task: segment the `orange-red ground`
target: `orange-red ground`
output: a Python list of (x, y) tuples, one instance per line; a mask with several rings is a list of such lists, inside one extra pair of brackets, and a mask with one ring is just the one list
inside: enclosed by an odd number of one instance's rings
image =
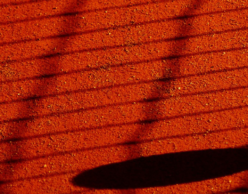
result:
[(83, 172), (101, 166), (148, 156), (214, 149), (240, 148), (247, 145), (248, 141), (248, 49), (248, 0), (242, 0), (64, 0), (0, 0), (0, 74), (1, 80), (0, 107), (0, 193), (6, 194), (81, 193), (138, 193), (228, 193), (228, 191), (247, 192), (248, 176), (246, 169), (221, 177), (187, 183), (128, 189), (97, 189), (77, 186), (73, 184), (73, 178)]

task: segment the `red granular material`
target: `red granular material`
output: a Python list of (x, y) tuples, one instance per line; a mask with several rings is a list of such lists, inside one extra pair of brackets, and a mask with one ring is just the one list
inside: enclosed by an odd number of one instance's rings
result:
[[(207, 150), (221, 150), (225, 152), (231, 148), (236, 150), (247, 145), (248, 88), (247, 48), (248, 38), (248, 0), (122, 0), (96, 1), (82, 0), (28, 0), (24, 1), (8, 0), (0, 0), (0, 74), (1, 80), (0, 107), (0, 189), (3, 194), (49, 193), (53, 194), (106, 193), (226, 193), (230, 192), (245, 193), (247, 184), (247, 173), (245, 165), (247, 155), (243, 157), (235, 151), (229, 156), (239, 158), (228, 162), (228, 153), (225, 162), (218, 158), (215, 151), (208, 156), (217, 156), (212, 160), (230, 166), (232, 173), (204, 179), (205, 172), (218, 170), (219, 166), (213, 163), (199, 178), (187, 171), (174, 171), (186, 177), (182, 182), (171, 172), (175, 180), (158, 186), (141, 184), (141, 188), (131, 188), (127, 186), (110, 188), (90, 188), (73, 184), (73, 179), (82, 173), (100, 167), (117, 163), (126, 166), (126, 162), (156, 156), (164, 156), (169, 158), (178, 153), (182, 161), (177, 162), (190, 168), (198, 166), (196, 158), (189, 159), (190, 153), (199, 153), (199, 157)], [(173, 159), (174, 163), (169, 164), (168, 169), (173, 169), (175, 161), (179, 159)], [(201, 157), (199, 163), (208, 160)], [(183, 157), (183, 153), (188, 153), (187, 158)]]

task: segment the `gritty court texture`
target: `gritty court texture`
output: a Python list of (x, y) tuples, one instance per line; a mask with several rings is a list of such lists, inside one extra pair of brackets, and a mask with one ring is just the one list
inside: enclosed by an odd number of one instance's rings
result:
[(140, 194), (201, 194), (248, 193), (248, 28), (248, 0), (0, 0), (0, 194), (7, 194)]

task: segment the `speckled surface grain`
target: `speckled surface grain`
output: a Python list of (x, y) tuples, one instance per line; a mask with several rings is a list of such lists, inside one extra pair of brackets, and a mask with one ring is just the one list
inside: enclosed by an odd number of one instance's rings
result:
[[(247, 151), (245, 147), (248, 143), (248, 53), (248, 0), (242, 0), (91, 0), (18, 0), (0, 0), (0, 82), (0, 194), (26, 194), (61, 193), (66, 194), (97, 193), (101, 194), (184, 193), (247, 193), (248, 183), (247, 173), (248, 165)], [(111, 176), (116, 184), (109, 183)], [(164, 172), (154, 174), (158, 169)], [(154, 181), (149, 181), (149, 177), (153, 177)]]

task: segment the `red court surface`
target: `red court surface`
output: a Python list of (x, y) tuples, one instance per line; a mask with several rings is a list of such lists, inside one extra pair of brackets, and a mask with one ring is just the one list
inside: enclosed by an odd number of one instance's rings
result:
[(248, 36), (248, 0), (52, 0), (0, 0), (0, 126), (0, 194), (88, 194), (92, 193), (105, 194), (124, 194), (163, 193), (167, 194), (248, 193)]

